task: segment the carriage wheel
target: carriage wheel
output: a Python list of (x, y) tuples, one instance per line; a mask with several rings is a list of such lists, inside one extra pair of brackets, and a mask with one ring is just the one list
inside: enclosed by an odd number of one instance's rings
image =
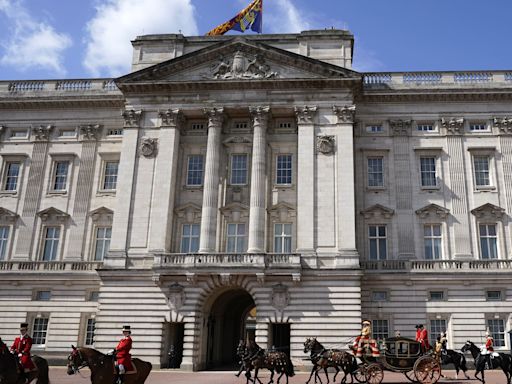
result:
[(353, 376), (357, 382), (362, 383), (366, 383), (366, 368), (363, 366), (359, 366), (359, 368), (353, 372)]
[(414, 371), (406, 371), (408, 372), (404, 372), (404, 374), (409, 381), (413, 383), (418, 383), (415, 376)]
[(373, 363), (368, 366), (366, 370), (366, 380), (368, 384), (379, 384), (383, 381), (384, 375), (383, 369), (382, 368), (379, 364)]
[(433, 384), (437, 382), (440, 378), (441, 374), (441, 367), (438, 361), (432, 357), (428, 356), (422, 356), (415, 362), (413, 370), (416, 378), (419, 383), (424, 384)]

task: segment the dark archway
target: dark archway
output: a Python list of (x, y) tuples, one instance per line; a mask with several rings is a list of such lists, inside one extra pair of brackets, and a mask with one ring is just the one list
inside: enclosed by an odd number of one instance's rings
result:
[(255, 302), (249, 293), (242, 289), (234, 289), (222, 293), (213, 303), (207, 317), (207, 342), (206, 365), (207, 369), (216, 370), (226, 369), (230, 370), (238, 368), (236, 353), (236, 348), (240, 339), (254, 338), (255, 320)]

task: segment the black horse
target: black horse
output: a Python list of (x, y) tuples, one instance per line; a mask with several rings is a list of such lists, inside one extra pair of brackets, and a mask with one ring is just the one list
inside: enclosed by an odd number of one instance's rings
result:
[[(487, 369), (500, 368), (502, 369), (507, 379), (507, 384), (511, 384), (512, 364), (512, 359), (511, 355), (500, 353), (496, 356), (491, 358), (489, 355), (482, 355), (480, 349), (472, 342), (468, 340), (462, 348), (461, 350), (464, 354), (467, 350), (470, 352), (475, 362), (475, 378), (481, 382), (485, 384), (485, 379), (484, 370)], [(477, 377), (480, 372), (481, 377)]]
[(5, 344), (0, 337), (0, 384), (24, 384), (26, 379), (29, 383), (36, 379), (38, 384), (49, 384), (49, 370), (47, 361), (39, 356), (32, 356), (32, 359), (37, 369), (33, 371), (26, 373), (21, 372), (17, 358), (15, 355), (11, 354), (6, 344)]
[(244, 364), (247, 369), (246, 373), (247, 383), (250, 379), (250, 370), (254, 368), (254, 376), (252, 380), (255, 384), (257, 380), (261, 384), (262, 384), (261, 380), (258, 377), (259, 370), (263, 368), (268, 369), (271, 373), (269, 384), (273, 383), (274, 372), (276, 372), (280, 374), (277, 380), (278, 384), (284, 374), (286, 378), (286, 384), (288, 384), (288, 379), (295, 375), (293, 364), (287, 354), (281, 351), (270, 351), (263, 349), (254, 341), (249, 341), (246, 347), (246, 351), (244, 359)]
[(455, 379), (458, 379), (458, 375), (461, 370), (467, 379), (471, 379), (467, 374), (468, 369), (466, 363), (466, 359), (463, 353), (458, 352), (450, 349), (446, 349), (445, 352), (441, 354), (441, 364), (444, 365), (453, 364), (456, 370)]

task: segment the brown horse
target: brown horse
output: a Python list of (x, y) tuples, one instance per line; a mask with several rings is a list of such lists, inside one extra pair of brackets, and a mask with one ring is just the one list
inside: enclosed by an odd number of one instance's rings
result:
[(22, 373), (20, 370), (18, 361), (15, 355), (11, 354), (6, 344), (5, 344), (0, 337), (0, 384), (24, 384), (26, 379), (29, 383), (36, 379), (38, 384), (49, 384), (48, 364), (46, 360), (38, 356), (32, 356), (32, 359), (37, 369), (27, 373)]
[[(245, 360), (249, 362), (248, 369), (254, 368), (254, 373), (253, 382), (256, 383), (256, 379), (261, 384), (262, 384), (261, 380), (258, 377), (259, 370), (263, 368), (268, 369), (271, 373), (269, 384), (273, 383), (274, 372), (280, 373), (276, 383), (279, 383), (284, 374), (286, 377), (286, 384), (288, 384), (289, 377), (295, 376), (293, 364), (286, 353), (278, 351), (268, 351), (261, 348), (257, 345), (255, 341), (250, 341), (246, 347), (246, 356)], [(249, 378), (246, 373), (247, 380), (249, 380)]]
[(307, 338), (304, 344), (304, 353), (310, 352), (310, 358), (313, 365), (310, 376), (306, 383), (307, 384), (309, 383), (314, 373), (315, 376), (315, 383), (317, 382), (317, 378), (322, 384), (322, 381), (318, 373), (319, 369), (323, 369), (328, 383), (330, 382), (327, 370), (328, 367), (333, 367), (336, 371), (333, 380), (334, 383), (341, 367), (344, 373), (344, 378), (340, 381), (345, 384), (346, 380), (347, 374), (352, 372), (351, 368), (354, 366), (357, 367), (357, 363), (353, 355), (344, 351), (333, 349), (325, 349), (323, 345), (314, 338)]
[[(67, 371), (68, 375), (77, 374), (82, 367), (89, 367), (91, 374), (91, 384), (114, 384), (116, 377), (114, 359), (112, 355), (105, 355), (94, 349), (82, 347), (77, 348), (72, 346), (73, 350), (68, 357)], [(137, 373), (125, 375), (124, 384), (143, 384), (147, 378), (152, 368), (151, 363), (143, 361), (135, 357), (132, 361)]]

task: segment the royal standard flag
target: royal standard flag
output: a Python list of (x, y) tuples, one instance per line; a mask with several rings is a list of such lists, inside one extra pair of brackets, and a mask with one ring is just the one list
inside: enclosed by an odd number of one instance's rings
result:
[(254, 0), (249, 5), (230, 20), (209, 31), (206, 35), (212, 36), (215, 35), (222, 35), (233, 29), (244, 33), (248, 28), (258, 33), (262, 33), (262, 20), (263, 0)]

